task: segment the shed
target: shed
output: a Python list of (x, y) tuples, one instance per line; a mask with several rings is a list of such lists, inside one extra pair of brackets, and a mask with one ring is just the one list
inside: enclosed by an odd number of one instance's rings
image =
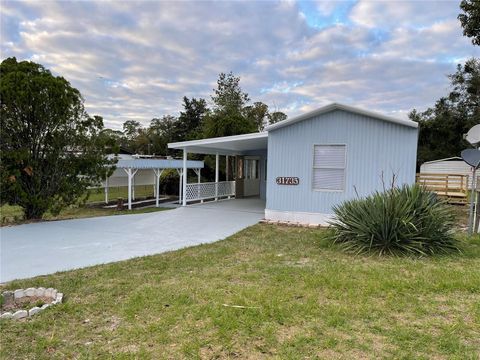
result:
[[(420, 167), (420, 174), (436, 174), (463, 175), (468, 176), (468, 185), (471, 190), (472, 186), (472, 167), (463, 161), (461, 157), (452, 157), (448, 158), (440, 159), (423, 163)], [(477, 182), (480, 178), (480, 174), (477, 178)]]

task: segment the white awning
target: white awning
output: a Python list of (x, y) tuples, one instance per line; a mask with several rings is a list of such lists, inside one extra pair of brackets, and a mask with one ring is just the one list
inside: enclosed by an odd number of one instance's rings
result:
[[(131, 169), (183, 169), (183, 160), (169, 159), (120, 159), (116, 164), (116, 168)], [(195, 160), (187, 160), (187, 169), (195, 169), (204, 168), (204, 162)]]
[(268, 132), (255, 133), (238, 135), (205, 139), (188, 141), (183, 142), (169, 143), (168, 147), (172, 149), (178, 149), (187, 150), (187, 152), (206, 154), (235, 155), (240, 155), (246, 152), (254, 150), (262, 150), (267, 149), (268, 139)]

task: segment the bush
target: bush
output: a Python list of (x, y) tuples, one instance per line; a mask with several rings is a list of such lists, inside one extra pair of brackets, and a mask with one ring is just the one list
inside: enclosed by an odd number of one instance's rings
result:
[(179, 177), (178, 173), (176, 169), (167, 169), (162, 172), (162, 174), (160, 180), (160, 194), (174, 195), (178, 195), (179, 187)]
[(347, 250), (357, 253), (372, 252), (380, 254), (402, 255), (430, 255), (458, 251), (457, 242), (454, 236), (455, 216), (450, 206), (440, 199), (433, 193), (424, 189), (417, 185), (389, 189), (384, 192), (377, 192), (366, 198), (347, 201), (334, 208), (336, 219), (331, 222), (334, 230), (330, 236), (334, 243), (339, 243)]

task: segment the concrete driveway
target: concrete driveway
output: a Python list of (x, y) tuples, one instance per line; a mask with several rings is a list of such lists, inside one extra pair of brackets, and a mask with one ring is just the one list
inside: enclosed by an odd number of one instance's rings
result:
[(0, 282), (48, 274), (56, 272), (165, 252), (199, 244), (213, 242), (227, 237), (259, 221), (264, 215), (264, 202), (258, 199), (240, 199), (193, 205), (160, 212), (152, 213), (45, 222), (0, 228)]

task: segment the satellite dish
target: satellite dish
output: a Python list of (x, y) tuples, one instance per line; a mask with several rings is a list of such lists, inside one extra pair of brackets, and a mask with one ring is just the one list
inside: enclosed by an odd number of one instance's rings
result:
[(475, 145), (479, 143), (480, 143), (480, 124), (477, 124), (470, 129), (466, 135), (465, 138), (470, 144)]
[(480, 150), (474, 149), (466, 149), (461, 152), (461, 156), (464, 161), (476, 169), (478, 169), (480, 165)]

